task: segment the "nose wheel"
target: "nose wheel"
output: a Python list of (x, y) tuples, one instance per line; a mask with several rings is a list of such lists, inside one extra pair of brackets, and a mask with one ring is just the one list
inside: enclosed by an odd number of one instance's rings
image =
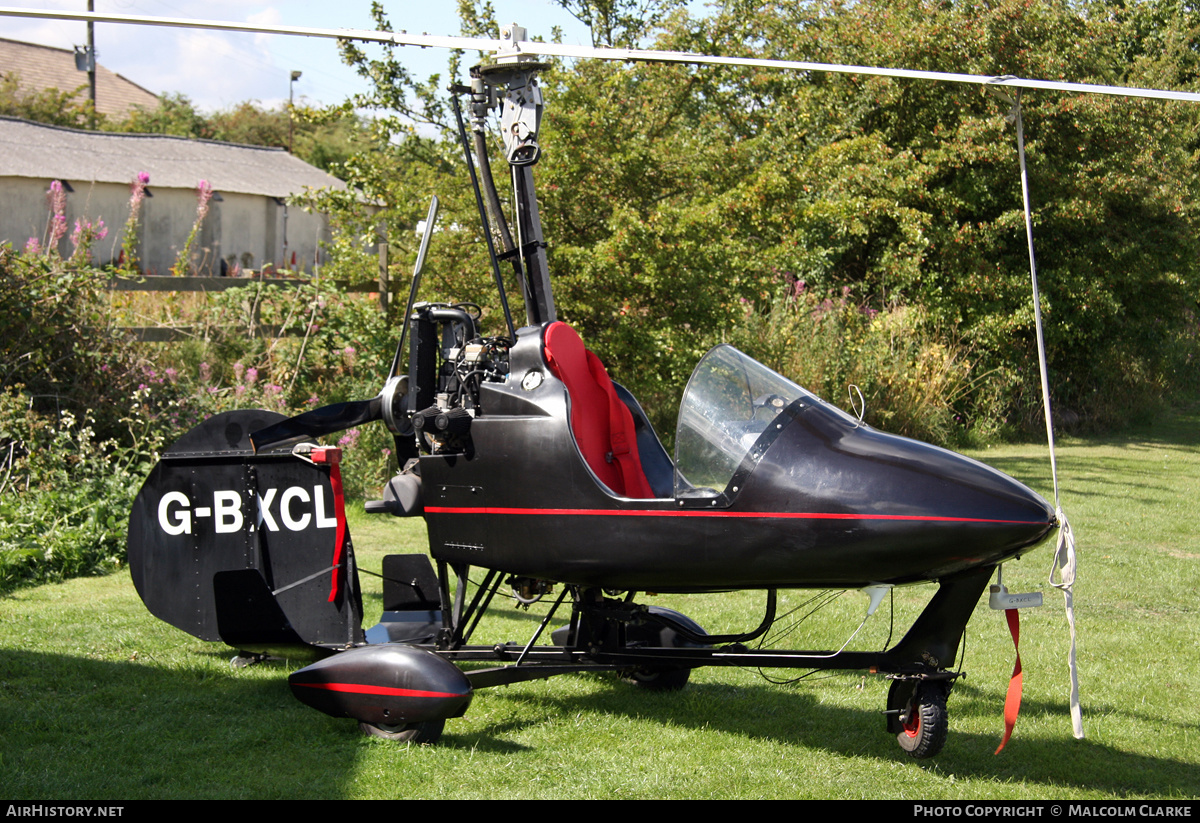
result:
[(444, 729), (445, 720), (436, 720), (407, 724), (372, 724), (364, 722), (359, 722), (359, 727), (362, 732), (369, 736), (395, 741), (416, 744), (432, 744), (437, 742)]
[(919, 680), (894, 680), (889, 690), (888, 703), (889, 731), (893, 731), (901, 748), (917, 759), (929, 758), (939, 753), (945, 744), (948, 732), (948, 717), (947, 708), (948, 684), (943, 681)]

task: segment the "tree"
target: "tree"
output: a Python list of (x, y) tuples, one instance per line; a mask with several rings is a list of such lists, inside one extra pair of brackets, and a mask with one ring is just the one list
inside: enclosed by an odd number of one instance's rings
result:
[[(871, 312), (912, 305), (934, 335), (950, 330), (970, 348), (977, 378), (956, 403), (968, 425), (987, 412), (1025, 426), (1039, 407), (1020, 186), (1013, 132), (1004, 121), (1010, 105), (974, 86), (832, 74), (578, 62), (544, 72), (543, 158), (536, 172), (559, 312), (665, 423), (696, 357), (747, 317), (798, 286), (858, 301)], [(1097, 427), (1112, 424), (1151, 404), (1183, 376), (1197, 306), (1194, 108), (1041, 92), (1022, 95), (1054, 391), (1060, 404)], [(593, 26), (594, 42), (856, 64), (1108, 83), (1190, 75), (1190, 16), (1096, 12), (1067, 2), (884, 0), (726, 3), (710, 16), (694, 19), (672, 2), (651, 3), (641, 19), (633, 2), (562, 1), (563, 6)], [(345, 54), (374, 85), (359, 101), (401, 113), (375, 121), (375, 144), (346, 165), (367, 196), (383, 203), (391, 237), (417, 221), (429, 192), (447, 193), (445, 226), (474, 224), (457, 143), (418, 129), (417, 123), (447, 126), (448, 109), (433, 83), (417, 83), (386, 48), (380, 58), (350, 47)], [(472, 231), (436, 242), (433, 262), (446, 288), (472, 294), (459, 272), (487, 272)], [(1180, 43), (1172, 76), (1155, 50), (1158, 41)], [(487, 8), (469, 5), (471, 33), (488, 29)]]
[(209, 138), (211, 134), (207, 119), (197, 110), (192, 102), (187, 96), (180, 93), (165, 93), (159, 96), (158, 105), (153, 108), (135, 106), (124, 120), (113, 122), (107, 126), (108, 130), (130, 133), (158, 134), (191, 138)]
[[(1038, 406), (1026, 251), (1013, 135), (1002, 118), (1009, 106), (970, 86), (818, 74), (769, 77), (727, 74), (712, 93), (730, 101), (748, 101), (747, 114), (729, 118), (758, 140), (774, 133), (774, 146), (803, 139), (808, 160), (872, 143), (877, 160), (860, 164), (854, 213), (836, 211), (839, 198), (818, 195), (816, 205), (832, 212), (831, 230), (853, 242), (829, 247), (821, 282), (849, 284), (877, 306), (897, 302), (923, 306), (932, 322), (962, 330), (1008, 414), (1024, 421)], [(1027, 93), (1023, 100), (1048, 342), (1058, 400), (1077, 414), (1102, 427), (1162, 392), (1196, 298), (1194, 202), (1196, 179), (1190, 164), (1194, 110), (1166, 104), (1049, 93)], [(1109, 83), (1144, 79), (1130, 74), (1128, 41), (1145, 37), (1119, 22), (1065, 3), (985, 2), (866, 2), (732, 4), (691, 33), (692, 48), (828, 62)]]
[[(272, 110), (264, 108), (256, 101), (245, 101), (229, 109), (205, 115), (184, 94), (161, 94), (158, 106), (153, 109), (138, 106), (123, 120), (108, 123), (105, 128), (119, 132), (158, 134), (280, 148), (289, 146), (289, 113), (286, 105)], [(292, 113), (294, 120), (293, 151), (298, 157), (337, 176), (342, 166), (355, 151), (357, 143), (364, 139), (365, 126), (351, 108), (335, 107), (327, 112), (297, 105)]]
[(9, 72), (0, 76), (0, 115), (20, 118), (51, 125), (80, 128), (86, 128), (95, 118), (103, 123), (103, 116), (95, 114), (90, 101), (80, 102), (77, 98), (87, 85), (68, 91), (61, 91), (56, 88), (49, 88), (38, 91), (21, 92), (19, 73)]
[(684, 0), (556, 0), (560, 6), (590, 29), (594, 46), (635, 47), (666, 24), (669, 17), (685, 5)]

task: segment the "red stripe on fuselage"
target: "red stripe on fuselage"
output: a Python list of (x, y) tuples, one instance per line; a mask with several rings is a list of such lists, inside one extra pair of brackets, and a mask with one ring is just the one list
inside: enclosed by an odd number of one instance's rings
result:
[(448, 693), (429, 691), (348, 683), (294, 683), (294, 685), (346, 693), (367, 694), (412, 697), (446, 698), (464, 696), (457, 693)]
[(801, 513), (739, 512), (700, 510), (638, 509), (547, 509), (492, 507), (443, 507), (426, 505), (424, 511), (428, 514), (475, 514), (561, 516), (627, 516), (650, 517), (707, 517), (824, 520), (881, 520), (958, 523), (991, 523), (1029, 525), (1040, 524), (1040, 521), (1028, 521), (938, 516), (847, 513), (830, 513), (808, 512)]

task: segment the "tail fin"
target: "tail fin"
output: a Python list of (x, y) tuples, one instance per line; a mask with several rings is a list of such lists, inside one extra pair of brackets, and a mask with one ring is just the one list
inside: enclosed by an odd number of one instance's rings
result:
[(129, 522), (128, 555), (135, 587), (150, 611), (157, 617), (203, 640), (221, 640), (244, 651), (294, 653), (298, 648), (331, 649), (363, 641), (361, 596), (348, 530), (341, 553), (337, 552), (338, 516), (329, 465), (316, 465), (286, 451), (255, 454), (248, 434), (284, 419), (283, 415), (261, 410), (240, 410), (217, 415), (188, 432), (163, 455), (136, 498)]

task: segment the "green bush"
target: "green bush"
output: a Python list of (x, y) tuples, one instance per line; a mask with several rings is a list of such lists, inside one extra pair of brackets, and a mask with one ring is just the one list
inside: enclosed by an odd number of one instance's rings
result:
[(68, 410), (80, 419), (90, 412), (102, 437), (116, 436), (121, 430), (121, 399), (134, 383), (138, 353), (112, 329), (105, 299), (108, 274), (97, 269), (69, 265), (55, 254), (29, 253), (17, 254), (6, 244), (0, 244), (0, 303), (6, 307), (0, 316), (0, 390), (20, 385), (35, 411), (52, 416)]
[(68, 410), (56, 416), (38, 414), (29, 407), (29, 399), (16, 386), (0, 392), (0, 440), (5, 452), (0, 458), (0, 592), (22, 582), (51, 580), (112, 570), (124, 563), (126, 524), (132, 499), (152, 464), (152, 454), (139, 447), (121, 447), (113, 440), (99, 438), (88, 415), (79, 420)]
[[(857, 415), (865, 407), (864, 420), (880, 429), (936, 443), (960, 443), (970, 435), (985, 439), (998, 433), (988, 429), (994, 416), (983, 411), (971, 416), (980, 399), (999, 394), (1005, 380), (1001, 374), (977, 374), (969, 351), (952, 336), (935, 331), (917, 308), (893, 307), (881, 312), (856, 303), (849, 288), (823, 295), (808, 289), (803, 281), (792, 280), (785, 295), (761, 308), (747, 302), (744, 318), (729, 332), (728, 341), (821, 397)], [(984, 385), (989, 379), (997, 385), (990, 389)], [(862, 392), (861, 404), (853, 387)]]
[[(292, 290), (266, 283), (253, 283), (244, 288), (227, 290), (209, 301), (198, 318), (208, 331), (203, 339), (165, 349), (144, 398), (139, 420), (156, 428), (168, 443), (210, 415), (238, 408), (262, 408), (289, 415), (344, 401), (369, 399), (379, 392), (395, 350), (402, 307), (384, 315), (373, 298), (340, 290), (327, 281)], [(343, 448), (343, 482), (348, 498), (374, 497), (391, 473), (394, 443), (381, 425), (370, 425), (325, 437), (327, 444)], [(277, 326), (282, 331), (301, 332), (294, 336), (254, 337), (255, 326)]]
[[(197, 301), (174, 299), (156, 302), (166, 312), (159, 320), (200, 328), (198, 337), (173, 345), (142, 344), (122, 339), (116, 331), (144, 309), (136, 300), (113, 309), (106, 286), (108, 273), (37, 251), (16, 252), (0, 245), (0, 296), (13, 309), (0, 318), (0, 341), (5, 369), (0, 387), (0, 591), (18, 584), (110, 570), (125, 561), (125, 528), (131, 501), (163, 449), (209, 416), (235, 408), (262, 408), (290, 415), (330, 403), (376, 395), (394, 353), (400, 308), (385, 317), (371, 298), (344, 293), (325, 281), (293, 290), (258, 282)], [(392, 469), (394, 444), (382, 426), (367, 426), (325, 438), (344, 449), (343, 478), (348, 498), (374, 497)], [(265, 326), (279, 327), (277, 337), (256, 334)]]

